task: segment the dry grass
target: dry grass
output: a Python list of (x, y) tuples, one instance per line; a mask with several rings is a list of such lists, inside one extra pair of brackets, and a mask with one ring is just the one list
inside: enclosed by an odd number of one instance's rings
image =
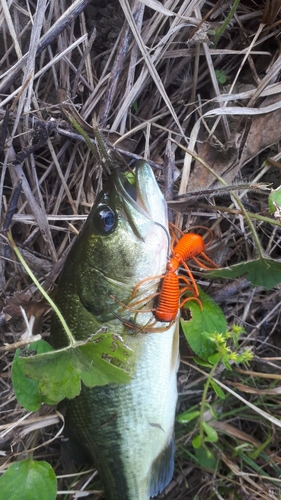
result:
[[(213, 228), (214, 240), (210, 255), (221, 267), (256, 257), (256, 250), (247, 223), (227, 193), (221, 193), (216, 177), (173, 141), (194, 152), (229, 184), (246, 181), (252, 185), (260, 180), (280, 185), (279, 154), (281, 102), (280, 70), (281, 66), (280, 45), (281, 1), (242, 0), (228, 20), (233, 2), (199, 2), (195, 0), (135, 1), (121, 0), (102, 3), (77, 0), (73, 3), (39, 0), (35, 2), (28, 0), (2, 0), (0, 11), (0, 58), (1, 178), (0, 182), (1, 220), (5, 218), (13, 189), (21, 183), (18, 211), (12, 220), (13, 235), (25, 258), (45, 288), (50, 290), (59, 273), (69, 246), (102, 186), (104, 177), (101, 165), (97, 164), (91, 151), (69, 121), (73, 115), (93, 140), (92, 119), (116, 147), (126, 162), (141, 157), (150, 161), (170, 207), (173, 220), (184, 229), (194, 224)], [(196, 456), (191, 445), (194, 427), (177, 425), (178, 449), (174, 480), (161, 499), (280, 499), (280, 493), (280, 346), (280, 286), (267, 292), (260, 287), (251, 288), (243, 277), (226, 286), (217, 279), (209, 289), (207, 280), (202, 279), (203, 286), (220, 302), (229, 323), (240, 323), (247, 330), (242, 345), (254, 348), (255, 358), (250, 368), (217, 375), (231, 391), (223, 402), (210, 393), (209, 402), (219, 418), (212, 421), (221, 438), (211, 449), (218, 459), (213, 469)], [(50, 461), (59, 476), (63, 474), (58, 436), (63, 426), (61, 416), (52, 408), (45, 407), (37, 414), (28, 414), (16, 403), (10, 384), (10, 364), (14, 353), (3, 348), (1, 352), (1, 443), (3, 468), (27, 450), (35, 449), (34, 456)], [(36, 313), (35, 333), (41, 329), (45, 337), (49, 330), (49, 311), (37, 309), (31, 299), (38, 299), (37, 293), (24, 271), (16, 262), (2, 236), (0, 267), (1, 305), (5, 308), (0, 317), (3, 343), (17, 342), (25, 328), (19, 306), (24, 304), (28, 314)], [(192, 364), (192, 354), (182, 341), (183, 363), (179, 375), (179, 411), (200, 404), (206, 374)], [(80, 498), (85, 488), (92, 490), (86, 498), (102, 498), (90, 473), (59, 480), (59, 491), (72, 490), (59, 498)], [(263, 250), (274, 259), (280, 258), (280, 225), (255, 219), (255, 225)], [(267, 216), (267, 194), (245, 190), (238, 193), (248, 211)]]

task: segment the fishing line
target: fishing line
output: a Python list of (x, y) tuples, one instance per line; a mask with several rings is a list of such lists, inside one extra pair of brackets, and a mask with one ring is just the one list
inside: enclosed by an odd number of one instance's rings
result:
[(170, 249), (171, 239), (170, 234), (166, 227), (161, 224), (161, 223), (154, 221), (152, 221), (156, 224), (154, 225), (157, 225), (163, 229), (167, 237), (168, 243), (168, 249), (167, 258), (169, 261), (170, 255)]

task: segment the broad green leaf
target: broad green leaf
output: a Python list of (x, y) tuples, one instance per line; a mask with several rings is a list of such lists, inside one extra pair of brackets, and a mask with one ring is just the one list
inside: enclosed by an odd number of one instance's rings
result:
[(30, 411), (36, 411), (40, 408), (42, 401), (42, 397), (39, 391), (39, 382), (26, 377), (24, 373), (22, 360), (20, 357), (20, 349), (17, 349), (15, 353), (14, 359), (12, 365), (12, 382), (15, 394), (18, 401), (23, 407)]
[(118, 335), (110, 333), (103, 333), (94, 336), (86, 343), (78, 347), (76, 351), (76, 355), (79, 360), (81, 373), (81, 377), (85, 385), (92, 387), (96, 385), (104, 385), (111, 382), (118, 383), (129, 383), (133, 376), (128, 371), (133, 372), (133, 360), (128, 361), (132, 355), (132, 351), (124, 342), (122, 338)]
[[(110, 357), (106, 359), (102, 358), (102, 351), (100, 357), (96, 356), (96, 346), (88, 343), (79, 347), (76, 352), (77, 359), (79, 360), (82, 380), (88, 387), (92, 387), (96, 385), (104, 385), (111, 382), (120, 383), (128, 383), (133, 377), (122, 368), (110, 363)], [(120, 356), (125, 355), (120, 353)]]
[(219, 398), (224, 399), (225, 399), (225, 395), (224, 392), (218, 384), (213, 380), (210, 381), (210, 382), (212, 386), (213, 389)]
[(81, 380), (89, 387), (111, 383), (128, 383), (133, 376), (123, 370), (128, 367), (132, 373), (132, 368), (128, 363), (128, 359), (132, 352), (118, 335), (108, 333), (91, 337), (87, 342), (78, 342), (76, 346), (54, 351), (47, 342), (41, 341), (30, 346), (29, 351), (37, 350), (37, 355), (26, 357), (20, 357), (18, 351), (13, 362), (12, 373), (15, 393), (19, 402), (30, 411), (37, 411), (42, 403), (56, 404), (65, 398), (72, 399), (80, 393), (81, 387)]
[(20, 461), (12, 464), (4, 474), (0, 478), (0, 498), (4, 500), (56, 500), (57, 486), (56, 476), (53, 469), (47, 462), (28, 459), (29, 460)]
[[(100, 366), (92, 362), (91, 358), (82, 352), (81, 348), (75, 349), (75, 355), (77, 359), (79, 367), (79, 370), (82, 382), (88, 387), (93, 387), (98, 385), (100, 386), (108, 384), (111, 380), (108, 374), (104, 373)], [(107, 363), (107, 360), (102, 362)], [(122, 373), (124, 373), (121, 369)]]
[(94, 336), (86, 343), (80, 345), (76, 351), (76, 355), (79, 362), (82, 380), (86, 386), (91, 387), (98, 385), (104, 385), (111, 382), (118, 383), (128, 383), (132, 378), (128, 371), (133, 372), (133, 360), (129, 365), (128, 360), (132, 355), (132, 351), (124, 342), (122, 338), (118, 335), (110, 333), (103, 333)]
[(33, 341), (27, 349), (27, 351), (31, 351), (35, 350), (37, 354), (41, 354), (53, 351), (53, 349), (51, 345), (47, 342), (42, 339), (41, 340), (34, 342)]
[[(40, 407), (42, 402), (49, 402), (43, 398), (43, 397), (39, 390), (39, 381), (27, 377), (24, 372), (22, 358), (20, 358), (20, 350), (17, 348), (12, 365), (12, 382), (16, 397), (21, 405), (30, 411), (37, 411)], [(25, 350), (26, 353), (31, 353), (34, 349), (38, 353), (51, 352), (52, 348), (48, 343), (41, 339), (41, 340), (30, 344)]]
[(261, 286), (267, 289), (271, 289), (275, 286), (281, 283), (281, 262), (277, 262), (271, 259), (263, 258), (234, 265), (229, 268), (225, 269), (220, 269), (208, 272), (208, 276), (216, 277), (229, 278), (229, 279), (237, 277), (243, 275), (255, 286)]
[(176, 417), (176, 420), (181, 423), (187, 423), (198, 417), (200, 414), (201, 413), (197, 410), (198, 411), (193, 411), (187, 410)]
[(54, 351), (37, 355), (27, 358), (20, 358), (25, 376), (33, 380), (37, 380), (39, 384), (38, 388), (40, 393), (47, 398), (49, 403), (55, 404), (66, 397), (72, 399), (80, 393), (81, 386), (79, 364), (73, 349), (61, 351)]
[(217, 442), (218, 440), (218, 435), (215, 429), (213, 429), (210, 425), (205, 422), (202, 422), (202, 426), (207, 436), (208, 437), (203, 440), (206, 442)]
[(101, 334), (92, 336), (88, 342), (84, 343), (80, 348), (86, 354), (88, 353), (89, 357), (95, 362), (101, 359), (104, 361), (107, 359), (111, 364), (115, 364), (118, 366), (125, 365), (124, 368), (125, 368), (129, 357), (132, 353), (132, 350), (126, 346), (122, 338), (118, 335), (110, 333), (103, 333)]
[(209, 357), (215, 353), (216, 349), (215, 343), (209, 339), (210, 335), (216, 332), (225, 333), (227, 327), (226, 320), (219, 306), (208, 296), (200, 289), (200, 298), (203, 308), (202, 312), (199, 306), (195, 301), (189, 301), (187, 307), (190, 309), (192, 318), (189, 320), (185, 320), (181, 319), (181, 325), (185, 336), (194, 353), (207, 361)]
[(217, 458), (215, 458), (213, 454), (209, 450), (202, 446), (196, 449), (195, 450), (195, 455), (197, 459), (199, 464), (203, 469), (216, 470), (217, 466)]

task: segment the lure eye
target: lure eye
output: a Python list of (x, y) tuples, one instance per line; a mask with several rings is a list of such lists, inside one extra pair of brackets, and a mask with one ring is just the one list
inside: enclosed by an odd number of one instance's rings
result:
[(98, 209), (95, 214), (94, 219), (94, 224), (99, 233), (105, 234), (109, 234), (115, 229), (117, 222), (117, 215), (109, 206), (103, 205), (98, 208)]

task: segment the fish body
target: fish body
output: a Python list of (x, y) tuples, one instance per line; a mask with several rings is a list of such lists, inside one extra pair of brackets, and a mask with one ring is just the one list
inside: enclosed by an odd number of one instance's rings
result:
[[(154, 320), (153, 315), (149, 310), (152, 306), (151, 300), (140, 300), (156, 291), (159, 281), (144, 283), (138, 290), (139, 310), (142, 306), (147, 312), (136, 313), (131, 309), (121, 307), (120, 302), (130, 306), (134, 289), (143, 278), (165, 274), (169, 242), (166, 204), (148, 164), (141, 162), (136, 167), (136, 187), (128, 186), (119, 172), (114, 171), (107, 186), (98, 198), (68, 256), (59, 282), (56, 302), (64, 316), (76, 340), (86, 339), (103, 325), (122, 337), (126, 345), (133, 349), (133, 379), (127, 384), (114, 383), (90, 388), (83, 385), (80, 395), (74, 399), (66, 401), (66, 422), (79, 442), (86, 448), (97, 465), (104, 487), (106, 500), (147, 500), (161, 492), (171, 479), (174, 466), (174, 420), (177, 397), (176, 377), (179, 355), (177, 322), (158, 332), (156, 324), (154, 333), (145, 333), (145, 326)], [(58, 348), (68, 343), (58, 319), (54, 314), (51, 327), (54, 346)], [(138, 325), (133, 331), (127, 323), (133, 321)]]

